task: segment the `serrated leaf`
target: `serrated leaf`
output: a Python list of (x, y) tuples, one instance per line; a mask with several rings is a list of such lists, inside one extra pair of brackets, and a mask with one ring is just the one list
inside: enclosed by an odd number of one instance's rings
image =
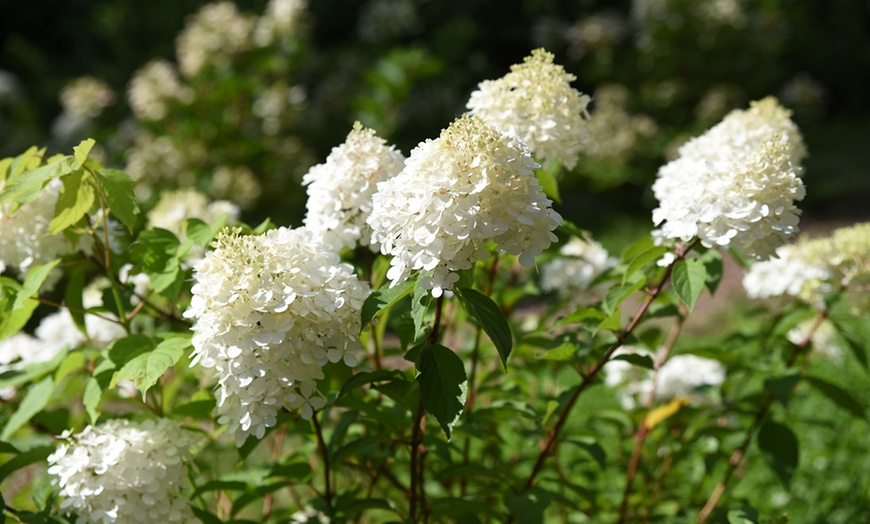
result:
[(171, 231), (155, 228), (141, 232), (136, 243), (131, 246), (131, 255), (135, 261), (139, 262), (143, 270), (149, 277), (149, 284), (152, 290), (162, 295), (174, 285), (182, 273), (178, 256), (180, 245), (177, 237)]
[(188, 218), (185, 233), (186, 237), (196, 245), (203, 247), (207, 247), (212, 240), (216, 232), (220, 230), (226, 222), (227, 214), (223, 213), (222, 218), (214, 222), (218, 227), (214, 227), (197, 218)]
[(788, 486), (798, 463), (799, 452), (797, 438), (788, 426), (772, 421), (766, 421), (762, 426), (757, 436), (758, 445), (766, 461), (780, 479), (784, 485)]
[(53, 390), (54, 384), (53, 377), (49, 376), (38, 383), (30, 387), (16, 410), (10, 417), (0, 436), (0, 440), (7, 440), (16, 431), (28, 422), (35, 415), (43, 409), (47, 404)]
[(117, 368), (121, 367), (133, 358), (153, 349), (155, 346), (151, 338), (145, 335), (139, 334), (133, 334), (113, 342), (107, 352), (108, 360)]
[(507, 361), (513, 346), (512, 334), (508, 323), (498, 305), (489, 297), (471, 288), (458, 288), (457, 292), (467, 310), (479, 323), (496, 347), (505, 369), (507, 369)]
[(854, 397), (846, 390), (820, 377), (814, 376), (806, 376), (805, 379), (808, 383), (836, 404), (850, 413), (857, 418), (865, 419), (866, 415), (866, 408)]
[(191, 343), (190, 336), (168, 338), (161, 342), (152, 350), (134, 357), (128, 361), (124, 365), (114, 376), (111, 385), (113, 386), (122, 380), (129, 380), (133, 382), (144, 398), (147, 392), (167, 370), (176, 364)]
[(62, 178), (62, 186), (55, 207), (54, 216), (49, 225), (49, 234), (54, 235), (79, 222), (90, 210), (96, 199), (96, 191), (90, 179), (90, 175), (82, 169)]
[(61, 260), (57, 259), (48, 263), (31, 267), (26, 276), (23, 284), (21, 288), (18, 292), (14, 303), (12, 307), (13, 310), (25, 308), (25, 302), (38, 294), (39, 289), (50, 273), (58, 264)]
[(60, 172), (59, 163), (55, 162), (41, 166), (31, 170), (23, 171), (9, 177), (5, 185), (0, 193), (0, 205), (12, 202), (16, 202), (22, 204), (29, 202), (37, 198), (47, 183), (52, 179), (58, 176)]
[(367, 326), (370, 322), (410, 293), (415, 283), (415, 281), (409, 279), (391, 288), (387, 283), (380, 289), (373, 292), (364, 302), (361, 311), (361, 330)]
[(91, 424), (95, 424), (99, 417), (100, 413), (98, 409), (98, 406), (101, 400), (103, 390), (95, 377), (90, 377), (86, 382), (84, 391), (82, 397), (82, 401)]
[(425, 409), (436, 418), (449, 439), (454, 425), (458, 420), (464, 408), (467, 389), (467, 378), (464, 366), (461, 359), (452, 351), (446, 347), (437, 344), (423, 347), (417, 368), (419, 373), (416, 379), (419, 384)]
[(136, 226), (137, 216), (140, 212), (133, 188), (133, 179), (123, 171), (115, 169), (103, 169), (96, 172), (103, 192), (110, 209), (111, 214), (120, 220), (131, 233)]
[(78, 162), (79, 166), (83, 166), (88, 157), (89, 154), (95, 144), (95, 140), (91, 138), (88, 138), (79, 143), (80, 144), (73, 148), (75, 160)]
[(672, 275), (672, 286), (675, 293), (682, 303), (691, 311), (701, 293), (706, 285), (707, 274), (705, 266), (701, 260), (692, 258), (680, 260), (675, 263)]

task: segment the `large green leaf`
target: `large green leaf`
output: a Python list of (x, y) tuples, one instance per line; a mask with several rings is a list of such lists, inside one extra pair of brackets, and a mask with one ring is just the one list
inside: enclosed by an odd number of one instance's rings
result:
[(28, 422), (35, 415), (43, 409), (47, 404), (53, 390), (54, 384), (53, 377), (48, 376), (38, 383), (30, 387), (16, 410), (9, 419), (0, 436), (0, 440), (7, 440), (16, 431)]
[(450, 440), (452, 429), (458, 420), (464, 408), (467, 389), (467, 378), (464, 365), (459, 357), (452, 351), (446, 347), (437, 344), (425, 346), (422, 350), (417, 366), (419, 373), (417, 377), (421, 390), (423, 403), (426, 410), (436, 418)]
[(169, 298), (176, 294), (175, 290), (178, 286), (179, 279), (183, 276), (178, 255), (180, 244), (177, 237), (171, 231), (155, 228), (141, 232), (137, 241), (131, 248), (131, 255), (135, 261), (139, 262), (144, 271), (149, 277), (149, 284), (152, 290)]
[(699, 259), (684, 259), (676, 262), (673, 270), (672, 277), (673, 290), (677, 296), (686, 306), (691, 311), (701, 293), (707, 285), (707, 274), (705, 264)]
[(31, 267), (26, 276), (25, 281), (21, 288), (18, 292), (12, 307), (13, 310), (26, 308), (29, 300), (38, 295), (39, 289), (50, 273), (60, 261), (59, 259), (48, 263)]
[(160, 343), (152, 350), (134, 357), (126, 362), (118, 371), (113, 378), (112, 385), (122, 380), (131, 380), (144, 397), (147, 392), (169, 368), (175, 365), (184, 353), (185, 349), (189, 348), (191, 344), (190, 336), (180, 336), (166, 339)]
[(866, 419), (866, 407), (855, 398), (851, 393), (837, 385), (817, 376), (806, 376), (805, 379), (809, 384), (836, 404), (850, 413), (855, 417), (861, 419)]
[(112, 215), (118, 218), (131, 233), (136, 224), (139, 207), (133, 189), (133, 181), (131, 177), (121, 170), (111, 169), (103, 169), (96, 172), (102, 190), (107, 201)]
[(504, 367), (507, 368), (507, 361), (513, 346), (512, 334), (508, 323), (498, 305), (489, 297), (471, 288), (461, 288), (457, 290), (459, 296), (470, 315), (476, 319), (492, 341), (498, 352)]
[(48, 456), (56, 450), (55, 446), (51, 445), (49, 446), (41, 446), (32, 448), (19, 454), (0, 465), (0, 483), (12, 473), (31, 464), (44, 462)]
[(92, 182), (91, 175), (83, 170), (79, 170), (62, 178), (62, 185), (55, 208), (54, 216), (49, 225), (49, 235), (57, 234), (80, 221), (90, 210), (96, 199), (96, 192)]
[(788, 485), (797, 466), (799, 453), (797, 438), (788, 426), (772, 421), (767, 421), (762, 426), (757, 437), (759, 447), (766, 461), (784, 484)]
[(95, 144), (95, 139), (89, 138), (82, 141), (78, 145), (73, 148), (75, 160), (78, 162), (79, 166), (83, 166), (88, 157), (89, 154)]

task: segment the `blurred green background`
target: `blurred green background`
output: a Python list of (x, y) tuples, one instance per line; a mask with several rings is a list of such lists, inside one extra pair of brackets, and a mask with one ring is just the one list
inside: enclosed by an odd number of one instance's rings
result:
[[(792, 110), (809, 146), (805, 180), (809, 193), (802, 206), (806, 221), (853, 221), (867, 216), (870, 119), (870, 2), (854, 0), (639, 0), (629, 1), (499, 0), (310, 0), (303, 30), (294, 35), (292, 46), (276, 51), (285, 60), (278, 65), (268, 51), (235, 55), (230, 74), (208, 84), (200, 77), (186, 81), (210, 86), (206, 112), (171, 116), (164, 122), (134, 122), (133, 129), (172, 135), (179, 143), (202, 138), (204, 155), (185, 164), (200, 179), (220, 165), (246, 166), (263, 189), (245, 211), (250, 222), (272, 215), (278, 223), (297, 225), (304, 211), (304, 192), (298, 185), (301, 175), (342, 141), (357, 118), (408, 154), (418, 142), (433, 137), (459, 113), (478, 82), (501, 77), (533, 49), (542, 46), (556, 54), (556, 60), (577, 77), (574, 87), (593, 96), (593, 134), (577, 168), (561, 178), (565, 200), (559, 212), (604, 238), (650, 228), (649, 212), (656, 205), (648, 188), (658, 168), (683, 140), (703, 132), (730, 110), (771, 94)], [(65, 151), (86, 135), (105, 143), (109, 162), (123, 168), (134, 145), (125, 93), (132, 74), (152, 58), (175, 59), (175, 38), (205, 1), (197, 0), (75, 0), (61, 1), (3, 2), (0, 17), (0, 154), (12, 156), (32, 144), (48, 145), (50, 150)], [(256, 132), (238, 132), (231, 123), (211, 135), (193, 121), (223, 121), (219, 112), (274, 81), (301, 88), (305, 98), (279, 132), (293, 139), (293, 147), (268, 145)], [(76, 136), (59, 137), (52, 129), (62, 111), (57, 95), (66, 84), (84, 74), (105, 80), (115, 93), (117, 101)], [(266, 1), (237, 0), (239, 11), (259, 16), (266, 8)], [(250, 81), (239, 88), (240, 77)]]

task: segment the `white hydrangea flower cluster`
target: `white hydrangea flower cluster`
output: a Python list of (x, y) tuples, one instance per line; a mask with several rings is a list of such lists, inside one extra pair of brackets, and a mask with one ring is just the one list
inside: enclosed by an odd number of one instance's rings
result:
[[(686, 397), (696, 402), (703, 402), (703, 397), (697, 394), (697, 389), (706, 386), (718, 386), (724, 382), (726, 375), (725, 367), (719, 361), (690, 354), (673, 355), (660, 365), (657, 373), (636, 366), (624, 360), (612, 360), (605, 365), (605, 384), (611, 387), (617, 387), (619, 401), (625, 409), (633, 409), (639, 406), (648, 406), (658, 402), (666, 401), (679, 397)], [(615, 355), (631, 353), (651, 356), (655, 362), (656, 356), (643, 348), (626, 347), (617, 351)]]
[(653, 222), (661, 227), (664, 237), (686, 241), (697, 238), (706, 246), (733, 247), (756, 260), (767, 260), (782, 245), (797, 232), (800, 212), (794, 203), (804, 198), (805, 190), (800, 177), (802, 170), (800, 163), (806, 153), (801, 136), (790, 117), (790, 112), (770, 97), (752, 104), (748, 111), (732, 111), (722, 121), (704, 134), (689, 141), (680, 148), (678, 158), (661, 167), (652, 188), (660, 206), (653, 211)]
[(274, 41), (284, 36), (292, 36), (297, 33), (307, 11), (307, 5), (305, 0), (270, 0), (263, 15), (257, 20), (253, 35), (253, 41), (257, 46), (264, 47), (271, 45)]
[(65, 499), (60, 506), (61, 510), (76, 513), (81, 523), (182, 523), (199, 522), (180, 493), (188, 485), (186, 462), (192, 458), (190, 437), (176, 423), (166, 419), (149, 420), (139, 423), (115, 418), (100, 426), (88, 426), (81, 432), (76, 434), (66, 431), (59, 437), (64, 441), (48, 459), (48, 472), (60, 489), (59, 495)]
[(229, 1), (222, 1), (205, 5), (195, 13), (178, 36), (176, 42), (176, 52), (180, 70), (185, 77), (195, 77), (206, 65), (219, 66), (227, 63), (233, 56), (250, 47), (255, 20), (251, 17), (240, 13), (234, 3)]
[[(62, 184), (59, 179), (52, 179), (34, 200), (14, 209), (14, 203), (8, 203), (0, 206), (0, 266), (0, 272), (11, 268), (22, 279), (32, 267), (47, 263), (65, 254), (72, 252), (74, 248), (63, 234), (48, 235), (49, 225), (54, 215), (55, 208)], [(51, 289), (61, 276), (61, 272), (55, 268), (43, 284), (43, 289)], [(0, 189), (5, 185), (0, 181)]]
[(515, 138), (501, 133), (478, 117), (466, 115), (453, 122), (437, 139), (422, 142), (412, 152), (400, 174), (379, 184), (373, 198), (372, 211), (367, 221), (373, 230), (372, 243), (381, 244), (381, 252), (393, 256), (387, 277), (395, 285), (407, 279), (412, 271), (433, 272), (419, 281), (437, 297), (459, 280), (458, 271), (471, 268), (475, 261), (488, 258), (491, 254), (486, 248), (486, 242), (494, 242), (500, 250), (517, 256), (525, 268), (534, 265), (534, 258), (558, 238), (552, 232), (561, 222), (561, 217), (550, 206), (534, 174), (537, 167), (526, 146)]
[(776, 251), (776, 257), (762, 262), (755, 262), (746, 273), (743, 279), (743, 285), (748, 297), (752, 299), (763, 299), (786, 296), (796, 297), (800, 296), (805, 284), (813, 280), (824, 280), (830, 277), (829, 271), (823, 267), (811, 264), (802, 251), (802, 244), (789, 244), (779, 247)]
[(540, 286), (544, 292), (556, 292), (565, 298), (587, 290), (595, 279), (617, 264), (618, 260), (610, 255), (602, 245), (594, 240), (587, 238), (572, 237), (558, 252), (562, 255), (541, 267)]
[(83, 76), (72, 81), (61, 90), (60, 100), (63, 110), (74, 116), (85, 118), (94, 118), (100, 115), (104, 109), (115, 103), (115, 94), (109, 85), (103, 81), (91, 76)]
[(192, 218), (199, 219), (206, 223), (211, 223), (226, 214), (228, 224), (237, 223), (240, 212), (238, 206), (226, 200), (210, 201), (208, 197), (193, 188), (162, 192), (154, 208), (148, 214), (148, 227), (167, 229), (181, 238), (182, 234), (182, 226), (185, 221)]
[(282, 409), (301, 409), (302, 417), (309, 418), (325, 403), (316, 391), (316, 381), (324, 376), (321, 368), (329, 362), (343, 361), (350, 366), (356, 365), (359, 346), (360, 310), (369, 293), (368, 284), (358, 281), (351, 266), (340, 262), (340, 257), (309, 230), (280, 228), (258, 236), (243, 236), (237, 231), (220, 234), (215, 242), (215, 249), (195, 266), (193, 297), (184, 317), (195, 319), (192, 362), (214, 370), (218, 380), (218, 422), (228, 426), (239, 447), (250, 434), (262, 439), (267, 427), (275, 426), (277, 413)]
[(587, 127), (589, 96), (582, 94), (570, 86), (570, 82), (576, 79), (574, 75), (567, 73), (562, 66), (553, 63), (554, 55), (542, 49), (537, 49), (521, 63), (511, 66), (511, 72), (499, 79), (482, 81), (470, 96), (467, 106), (471, 114), (479, 116), (499, 131), (518, 138), (529, 147), (537, 159), (543, 162), (561, 161), (569, 170), (575, 167), (579, 150), (588, 133)]
[(167, 116), (172, 105), (177, 103), (186, 104), (193, 101), (193, 91), (180, 80), (175, 66), (167, 60), (159, 59), (151, 61), (135, 72), (128, 86), (127, 99), (134, 114), (139, 120), (152, 121), (162, 120)]
[(836, 229), (829, 236), (800, 241), (793, 245), (783, 246), (776, 251), (779, 258), (753, 264), (744, 277), (743, 284), (749, 298), (767, 298), (783, 296), (792, 296), (819, 307), (824, 307), (823, 294), (837, 287), (844, 289), (870, 284), (870, 223), (860, 223), (847, 227)]
[[(365, 223), (372, 210), (372, 196), (377, 189), (377, 184), (395, 176), (403, 169), (405, 158), (394, 146), (387, 145), (386, 141), (376, 135), (374, 130), (365, 128), (357, 121), (343, 144), (332, 149), (325, 163), (315, 165), (303, 177), (302, 185), (307, 185), (308, 199), (306, 205), (307, 211), (304, 221), (306, 228), (323, 235), (325, 241), (337, 250), (343, 247), (354, 248), (357, 244), (365, 246), (370, 244), (372, 229)], [(376, 242), (372, 247), (378, 249)]]

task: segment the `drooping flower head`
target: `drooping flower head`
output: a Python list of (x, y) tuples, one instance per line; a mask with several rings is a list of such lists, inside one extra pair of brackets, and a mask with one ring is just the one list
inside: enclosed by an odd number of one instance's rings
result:
[(325, 405), (316, 391), (316, 381), (323, 377), (322, 368), (326, 363), (343, 361), (348, 365), (356, 365), (361, 306), (370, 291), (366, 283), (358, 281), (351, 266), (340, 262), (339, 256), (309, 230), (280, 228), (258, 236), (243, 236), (237, 231), (219, 234), (214, 247), (195, 267), (193, 296), (185, 317), (195, 319), (192, 362), (214, 370), (218, 380), (217, 422), (226, 424), (240, 446), (250, 434), (262, 439), (267, 427), (275, 426), (277, 413), (282, 409), (300, 409), (303, 417), (310, 418), (313, 410)]
[(496, 243), (498, 249), (520, 257), (520, 263), (527, 267), (534, 265), (534, 258), (558, 238), (551, 232), (561, 223), (561, 217), (550, 208), (551, 201), (545, 197), (534, 174), (537, 166), (524, 144), (515, 138), (501, 133), (478, 117), (465, 115), (454, 122), (436, 139), (422, 142), (412, 152), (400, 174), (378, 185), (368, 223), (373, 229), (372, 242), (381, 244), (381, 252), (393, 256), (387, 276), (394, 285), (405, 280), (415, 271), (433, 273), (420, 281), (435, 297), (450, 289), (459, 277), (457, 272), (472, 267), (475, 261), (488, 258), (491, 254), (485, 247), (488, 242)]
[(336, 249), (343, 247), (353, 248), (358, 244), (365, 246), (370, 243), (372, 230), (365, 222), (372, 210), (372, 196), (377, 189), (377, 183), (393, 177), (403, 169), (405, 157), (397, 150), (375, 134), (374, 130), (364, 128), (357, 121), (344, 143), (332, 150), (325, 163), (314, 166), (303, 176), (303, 185), (307, 185), (308, 199), (306, 206), (307, 211), (304, 223), (307, 228), (323, 235), (325, 240)]
[(166, 419), (150, 420), (139, 423), (116, 419), (99, 426), (88, 426), (81, 432), (76, 434), (66, 431), (59, 437), (63, 441), (48, 459), (49, 467), (48, 472), (60, 489), (59, 495), (65, 499), (60, 506), (62, 510), (75, 513), (80, 517), (77, 522), (106, 524), (110, 523), (199, 522), (180, 493), (188, 484), (186, 462), (193, 458), (190, 451), (191, 439), (176, 423)]
[(806, 153), (800, 133), (789, 117), (791, 113), (780, 106), (773, 97), (752, 103), (748, 111), (734, 111), (707, 132), (683, 145), (678, 158), (661, 167), (652, 188), (660, 206), (653, 211), (653, 223), (660, 226), (663, 237), (688, 241), (697, 237), (704, 246), (734, 247), (746, 255), (759, 260), (765, 260), (797, 233), (800, 211), (794, 204), (805, 196), (800, 163)]
[(575, 76), (566, 72), (562, 66), (553, 63), (554, 55), (542, 49), (537, 49), (521, 63), (511, 66), (511, 72), (497, 80), (487, 80), (480, 83), (477, 90), (472, 93), (467, 104), (471, 114), (479, 116), (498, 130), (518, 138), (527, 145), (538, 160), (545, 162), (560, 160), (570, 170), (576, 165), (578, 150), (588, 134), (587, 121), (588, 117), (587, 106), (591, 99), (570, 86)]

